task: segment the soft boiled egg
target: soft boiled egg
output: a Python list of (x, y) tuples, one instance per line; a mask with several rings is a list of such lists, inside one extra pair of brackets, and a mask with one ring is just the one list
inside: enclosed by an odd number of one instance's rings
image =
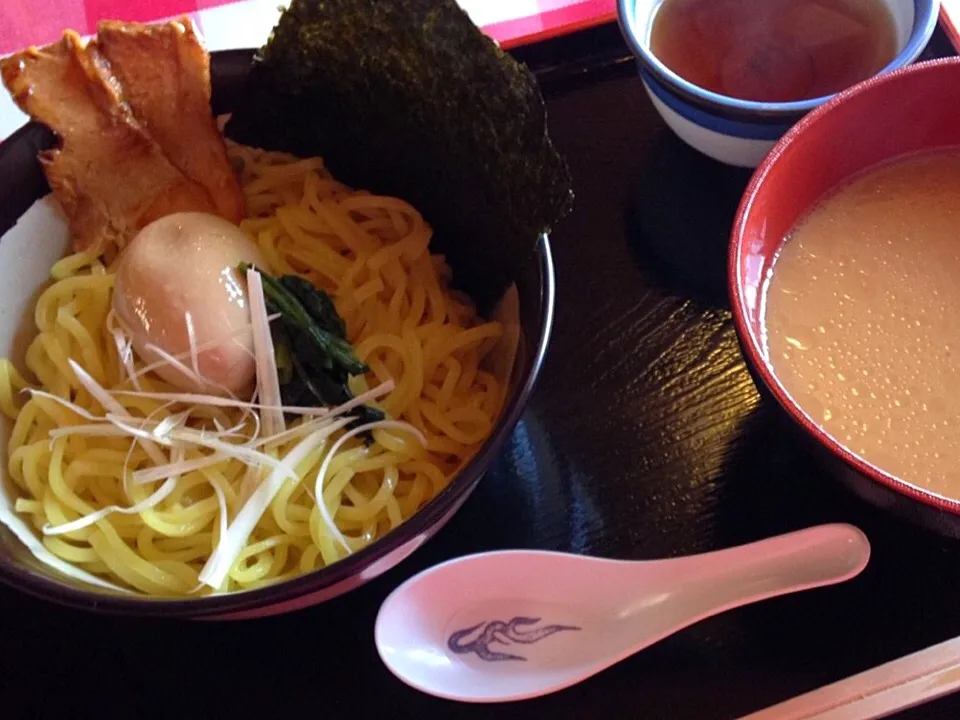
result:
[[(251, 395), (256, 373), (250, 310), (245, 279), (236, 268), (242, 261), (264, 267), (261, 252), (246, 234), (227, 220), (211, 214), (187, 212), (165, 216), (144, 227), (123, 252), (118, 262), (113, 307), (118, 318), (131, 335), (133, 347), (142, 361), (149, 364), (164, 360), (163, 354), (176, 357), (185, 367), (163, 362), (155, 371), (159, 376), (183, 391), (216, 394)], [(194, 357), (191, 349), (190, 324), (192, 328), (197, 373), (193, 372)]]

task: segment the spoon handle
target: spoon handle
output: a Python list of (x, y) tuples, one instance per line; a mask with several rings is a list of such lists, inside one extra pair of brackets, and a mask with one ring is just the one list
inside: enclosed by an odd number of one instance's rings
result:
[(856, 576), (866, 566), (870, 553), (869, 541), (860, 530), (848, 524), (830, 524), (810, 528), (737, 547), (689, 557), (678, 560), (673, 580), (680, 582), (688, 610), (699, 619), (736, 607), (789, 593), (838, 583)]

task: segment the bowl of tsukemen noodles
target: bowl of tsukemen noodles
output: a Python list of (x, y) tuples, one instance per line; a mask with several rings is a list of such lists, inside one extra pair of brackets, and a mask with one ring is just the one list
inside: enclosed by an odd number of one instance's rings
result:
[[(0, 146), (0, 267), (0, 412), (1, 416), (0, 580), (33, 595), (75, 607), (111, 613), (206, 618), (254, 617), (304, 607), (349, 591), (399, 563), (430, 537), (461, 507), (518, 421), (545, 356), (553, 317), (554, 278), (547, 232), (572, 206), (569, 172), (546, 135), (544, 104), (532, 75), (485, 37), (453, 2), (292, 2), (262, 49), (208, 54), (189, 19), (147, 25), (105, 20), (89, 42), (66, 30), (60, 40), (0, 60), (4, 86), (33, 121)], [(382, 28), (395, 27), (390, 53), (383, 49)]]
[(747, 359), (758, 382), (796, 422), (821, 457), (859, 496), (953, 537), (960, 535), (960, 409), (955, 398), (960, 376), (960, 247), (957, 234), (960, 196), (960, 58), (950, 58), (920, 64), (868, 81), (842, 94), (801, 121), (780, 142), (756, 172), (744, 196), (731, 238), (729, 278), (734, 320)]

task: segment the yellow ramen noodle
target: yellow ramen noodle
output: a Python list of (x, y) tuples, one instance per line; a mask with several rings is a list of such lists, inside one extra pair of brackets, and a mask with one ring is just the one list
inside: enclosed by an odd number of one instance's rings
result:
[[(330, 177), (319, 159), (302, 159), (231, 145), (230, 150), (248, 200), (249, 218), (241, 226), (257, 241), (273, 274), (299, 273), (330, 293), (346, 322), (349, 338), (371, 373), (350, 380), (356, 395), (391, 378), (396, 387), (379, 402), (389, 417), (410, 423), (426, 436), (427, 448), (403, 431), (376, 429), (372, 445), (351, 438), (332, 460), (324, 480), (323, 500), (353, 552), (400, 525), (443, 488), (491, 431), (503, 401), (502, 381), (484, 369), (483, 359), (504, 331), (500, 323), (479, 321), (469, 299), (449, 289), (450, 271), (443, 258), (428, 253), (431, 231), (414, 208), (399, 200), (351, 190)], [(199, 585), (198, 575), (218, 543), (222, 519), (218, 491), (224, 499), (231, 522), (259, 479), (241, 460), (231, 458), (180, 476), (172, 493), (154, 507), (139, 513), (112, 512), (92, 525), (63, 534), (43, 535), (43, 531), (111, 506), (128, 508), (154, 494), (161, 483), (133, 484), (132, 472), (156, 465), (132, 439), (53, 430), (91, 423), (50, 398), (20, 393), (31, 386), (71, 401), (99, 417), (105, 412), (77, 380), (67, 361), (72, 358), (106, 389), (132, 389), (108, 325), (114, 280), (112, 262), (73, 254), (52, 267), (53, 282), (37, 300), (34, 317), (37, 333), (26, 352), (27, 383), (9, 360), (0, 360), (0, 410), (14, 421), (8, 447), (8, 470), (17, 512), (29, 518), (49, 552), (85, 571), (147, 594), (169, 596), (215, 592)], [(287, 478), (217, 592), (256, 588), (331, 564), (347, 553), (324, 524), (312, 491), (318, 469), (340, 430), (296, 467), (299, 483)], [(162, 420), (187, 406), (119, 394), (116, 398), (134, 417)], [(228, 429), (240, 424), (249, 438), (255, 424), (239, 410), (202, 406), (192, 414)], [(148, 373), (140, 379), (143, 391), (166, 392), (174, 389)], [(266, 447), (268, 453), (281, 458), (298, 440)], [(184, 459), (201, 457), (201, 449), (188, 449)]]

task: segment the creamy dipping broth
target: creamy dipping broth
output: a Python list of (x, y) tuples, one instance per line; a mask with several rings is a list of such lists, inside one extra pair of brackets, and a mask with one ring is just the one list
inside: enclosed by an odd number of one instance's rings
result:
[(910, 483), (947, 497), (960, 498), (960, 150), (944, 150), (901, 158), (869, 170), (825, 198), (789, 234), (777, 256), (765, 286), (764, 343), (769, 362), (786, 390), (813, 421), (842, 445), (874, 465)]

